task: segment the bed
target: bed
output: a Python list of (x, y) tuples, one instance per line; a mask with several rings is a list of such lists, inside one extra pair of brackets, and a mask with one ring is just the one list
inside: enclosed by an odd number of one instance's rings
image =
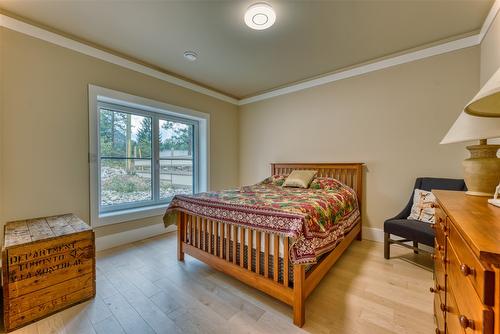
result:
[[(192, 196), (176, 196), (168, 208), (164, 219), (166, 223), (175, 213), (177, 228), (178, 245), (177, 256), (179, 261), (183, 261), (185, 253), (293, 307), (293, 323), (301, 328), (305, 321), (305, 301), (321, 280), (354, 239), (361, 240), (361, 210), (363, 183), (362, 175), (363, 163), (272, 163), (271, 168), (271, 178), (257, 185), (218, 193), (208, 193)], [(314, 189), (299, 190), (279, 188), (272, 178), (278, 179), (297, 169), (302, 170), (316, 170), (318, 179), (333, 178), (339, 181), (338, 190), (328, 195), (341, 213), (333, 211), (334, 216), (330, 213), (322, 218), (312, 219), (309, 213), (299, 213), (302, 209), (286, 203), (288, 198), (294, 199), (297, 194), (300, 200), (308, 202), (310, 197), (319, 196)], [(319, 200), (319, 206), (310, 212), (321, 211), (322, 204)], [(351, 201), (345, 200), (351, 197), (355, 198)], [(301, 206), (308, 208), (307, 202)]]

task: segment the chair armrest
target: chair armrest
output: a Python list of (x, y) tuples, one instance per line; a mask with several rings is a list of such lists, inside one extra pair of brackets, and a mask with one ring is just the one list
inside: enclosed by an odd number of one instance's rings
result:
[(403, 219), (408, 219), (406, 218), (410, 215), (412, 206), (413, 204), (413, 191), (412, 194), (407, 204), (403, 210), (395, 216), (386, 220)]
[(408, 214), (406, 214), (406, 210), (404, 210), (402, 211), (395, 216), (386, 220), (386, 221), (391, 220), (408, 219), (406, 218), (410, 215)]

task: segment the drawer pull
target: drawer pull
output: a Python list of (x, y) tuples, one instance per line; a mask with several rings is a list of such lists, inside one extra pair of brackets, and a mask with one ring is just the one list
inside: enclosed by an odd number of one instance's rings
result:
[(461, 315), (459, 316), (459, 320), (461, 327), (465, 329), (468, 328), (474, 329), (474, 322), (466, 317), (467, 316)]
[(431, 287), (430, 290), (431, 293), (436, 293), (440, 291), (444, 291), (444, 288), (437, 284), (436, 285), (435, 287)]
[(440, 306), (441, 311), (445, 312), (449, 311), (448, 310), (447, 306), (443, 303), (441, 303)]
[(468, 265), (464, 264), (463, 263), (460, 267), (460, 269), (463, 275), (466, 276), (470, 275), (474, 275), (475, 271), (474, 268), (470, 268)]

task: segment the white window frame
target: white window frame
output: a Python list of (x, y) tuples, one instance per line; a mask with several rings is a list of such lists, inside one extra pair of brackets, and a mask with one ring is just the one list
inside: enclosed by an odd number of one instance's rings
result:
[[(99, 133), (99, 104), (109, 104), (125, 111), (130, 108), (132, 113), (159, 119), (164, 115), (167, 120), (189, 121), (196, 127), (194, 141), (194, 192), (208, 191), (209, 187), (209, 123), (210, 119), (209, 114), (121, 92), (89, 84), (88, 88), (89, 96), (89, 150), (90, 186), (90, 209), (91, 225), (96, 227), (155, 216), (162, 215), (169, 202), (138, 207), (128, 207), (124, 204), (123, 209), (107, 212), (100, 212), (100, 176)], [(152, 159), (158, 161), (158, 149), (153, 147), (155, 154)], [(160, 170), (153, 169), (153, 172), (157, 178)], [(155, 147), (159, 144), (155, 142), (153, 134), (152, 143)], [(159, 131), (153, 127), (153, 132)]]

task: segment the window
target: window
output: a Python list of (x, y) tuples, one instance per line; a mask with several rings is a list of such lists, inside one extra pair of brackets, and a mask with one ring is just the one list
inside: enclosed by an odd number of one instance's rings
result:
[[(152, 101), (143, 99), (146, 103), (142, 105), (93, 93), (94, 102), (90, 110), (91, 136), (91, 167), (91, 198), (93, 210), (92, 217), (96, 225), (136, 219), (141, 217), (162, 214), (165, 207), (175, 194), (190, 194), (206, 190), (207, 144), (207, 119), (193, 116), (194, 111), (187, 112), (181, 108), (154, 102), (154, 106), (159, 104), (166, 109), (160, 109), (151, 106)], [(89, 92), (103, 89), (91, 85)]]

